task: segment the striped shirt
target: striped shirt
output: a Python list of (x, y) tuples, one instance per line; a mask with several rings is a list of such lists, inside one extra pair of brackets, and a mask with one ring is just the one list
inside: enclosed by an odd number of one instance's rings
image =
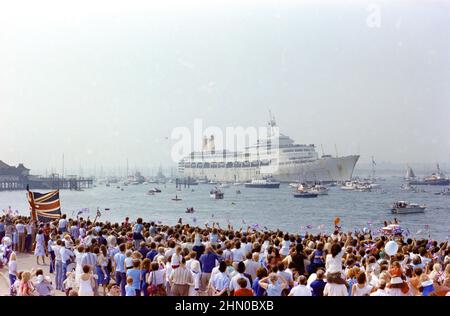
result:
[(92, 268), (94, 268), (96, 266), (97, 262), (97, 255), (93, 253), (89, 252), (84, 254), (83, 255), (81, 261), (82, 266), (87, 265), (88, 265)]
[(230, 279), (226, 273), (224, 272), (220, 272), (216, 274), (211, 278), (211, 284), (217, 291), (221, 291), (229, 287)]
[(179, 285), (185, 285), (193, 283), (193, 280), (191, 272), (184, 266), (180, 266), (179, 268), (173, 269), (171, 275), (170, 279), (174, 284)]

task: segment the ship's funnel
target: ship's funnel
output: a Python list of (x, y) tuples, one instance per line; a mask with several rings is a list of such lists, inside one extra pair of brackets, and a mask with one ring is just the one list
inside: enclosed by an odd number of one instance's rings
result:
[(215, 151), (215, 148), (214, 135), (211, 135), (210, 137), (209, 144), (209, 148), (210, 146), (209, 150), (213, 152)]

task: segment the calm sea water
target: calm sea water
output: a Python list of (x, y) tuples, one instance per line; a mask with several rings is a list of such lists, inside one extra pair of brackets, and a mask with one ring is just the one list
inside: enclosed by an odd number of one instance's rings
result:
[[(211, 225), (213, 221), (218, 222), (223, 227), (230, 223), (236, 228), (251, 226), (257, 224), (262, 228), (286, 230), (293, 233), (301, 233), (307, 230), (313, 232), (330, 232), (333, 228), (333, 219), (340, 216), (342, 228), (347, 231), (365, 227), (375, 229), (383, 226), (383, 221), (397, 218), (404, 229), (408, 228), (412, 236), (422, 237), (431, 236), (440, 240), (446, 240), (450, 234), (450, 196), (433, 195), (444, 188), (440, 186), (432, 187), (422, 187), (428, 192), (422, 193), (408, 193), (401, 190), (402, 178), (389, 177), (384, 181), (379, 182), (381, 191), (369, 192), (358, 192), (344, 191), (336, 187), (330, 188), (329, 194), (311, 199), (297, 199), (293, 197), (291, 188), (286, 184), (282, 184), (279, 189), (252, 189), (241, 186), (233, 186), (223, 189), (226, 197), (222, 200), (215, 200), (210, 198), (211, 185), (199, 185), (177, 191), (174, 184), (158, 185), (162, 192), (154, 195), (145, 194), (154, 185), (130, 185), (125, 187), (123, 192), (114, 185), (107, 187), (103, 185), (80, 192), (63, 190), (60, 194), (63, 212), (73, 217), (80, 209), (88, 208), (90, 212), (83, 215), (95, 218), (96, 208), (111, 210), (102, 212), (102, 220), (121, 221), (127, 216), (133, 219), (141, 216), (146, 220), (161, 221), (166, 224), (175, 224), (181, 217), (184, 223), (202, 226), (207, 222)], [(10, 206), (22, 214), (28, 214), (28, 208), (25, 191), (0, 192), (0, 209)], [(404, 200), (428, 205), (424, 214), (391, 215), (389, 208), (396, 200)], [(195, 214), (185, 214), (186, 207), (194, 207)], [(170, 200), (176, 195), (183, 200), (179, 201)], [(242, 194), (236, 194), (236, 190), (240, 190)], [(313, 228), (307, 229), (308, 224)]]

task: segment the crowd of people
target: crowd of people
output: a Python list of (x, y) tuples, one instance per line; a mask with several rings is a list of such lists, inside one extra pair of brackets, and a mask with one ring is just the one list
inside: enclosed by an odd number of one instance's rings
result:
[[(251, 228), (235, 230), (232, 226), (222, 227), (216, 222), (212, 226), (196, 227), (181, 222), (172, 226), (143, 221), (140, 217), (134, 223), (127, 218), (121, 223), (102, 222), (79, 217), (70, 219), (63, 215), (57, 220), (47, 223), (40, 223), (24, 216), (5, 214), (0, 219), (1, 264), (9, 271), (10, 295), (25, 296), (50, 296), (59, 292), (71, 296), (303, 296), (450, 296), (450, 248), (447, 243), (428, 239), (405, 238), (400, 235), (390, 235), (372, 236), (371, 232), (344, 232), (337, 226), (331, 234), (306, 234), (302, 236), (279, 231), (261, 231)], [(21, 253), (33, 253), (36, 257), (36, 268), (30, 271), (22, 270), (19, 258)], [(398, 251), (388, 256), (385, 246), (392, 239), (398, 244)]]

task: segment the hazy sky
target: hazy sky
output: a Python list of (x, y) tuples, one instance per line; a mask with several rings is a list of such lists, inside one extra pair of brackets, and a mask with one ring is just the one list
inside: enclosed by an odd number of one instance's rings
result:
[(98, 167), (111, 168), (124, 167), (128, 157), (131, 167), (170, 165), (171, 129), (180, 126), (193, 127), (194, 118), (202, 118), (207, 126), (264, 126), (268, 118), (268, 108), (272, 110), (283, 133), (302, 143), (322, 145), (327, 153), (335, 154), (334, 143), (340, 155), (360, 153), (362, 163), (374, 155), (377, 161), (410, 162), (448, 162), (450, 158), (450, 1), (444, 1), (241, 1), (154, 1), (75, 1), (70, 5), (57, 1), (11, 1), (0, 6), (0, 160), (13, 164), (23, 162), (35, 172), (61, 168), (61, 157), (64, 152), (67, 171)]

